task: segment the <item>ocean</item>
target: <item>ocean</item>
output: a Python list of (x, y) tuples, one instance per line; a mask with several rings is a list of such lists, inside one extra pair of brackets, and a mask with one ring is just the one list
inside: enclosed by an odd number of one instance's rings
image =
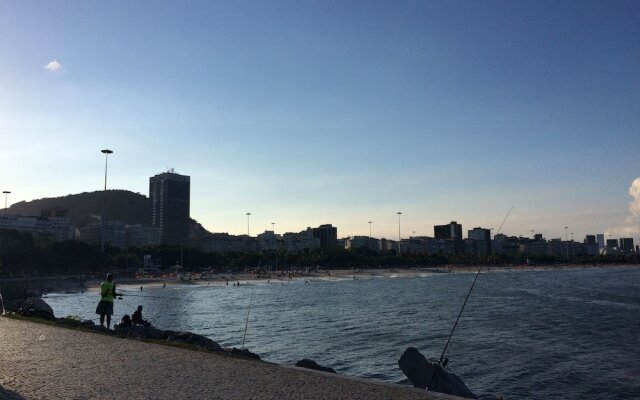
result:
[[(224, 347), (246, 347), (267, 361), (289, 365), (307, 357), (342, 374), (403, 384), (410, 384), (398, 366), (397, 360), (407, 347), (414, 346), (430, 360), (438, 360), (475, 275), (471, 273), (434, 273), (413, 277), (371, 277), (364, 274), (357, 279), (243, 283), (239, 286), (214, 284), (145, 287), (143, 291), (127, 289), (123, 300), (116, 301), (114, 320), (133, 312), (138, 304), (144, 305), (144, 316), (160, 329), (187, 330), (208, 336)], [(605, 268), (481, 273), (445, 354), (450, 359), (448, 368), (459, 376), (471, 390), (485, 400), (501, 396), (507, 399), (640, 399), (640, 268)], [(46, 299), (58, 317), (69, 315), (96, 320), (95, 309), (98, 299), (96, 291), (79, 294), (49, 294)]]

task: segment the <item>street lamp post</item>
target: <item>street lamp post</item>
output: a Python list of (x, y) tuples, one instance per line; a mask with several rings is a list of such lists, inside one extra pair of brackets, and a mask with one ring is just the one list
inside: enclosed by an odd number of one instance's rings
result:
[(3, 191), (3, 194), (5, 194), (5, 200), (4, 215), (5, 220), (7, 216), (7, 202), (8, 194), (12, 193), (9, 191)]
[(277, 271), (278, 252), (277, 243), (277, 238), (275, 234), (275, 222), (272, 222), (271, 224), (274, 237), (274, 241), (275, 257), (275, 270)]
[(571, 257), (573, 258), (575, 257), (574, 246), (574, 232), (571, 232)]
[(114, 152), (109, 149), (102, 149), (101, 153), (105, 154), (105, 172), (104, 187), (102, 207), (101, 226), (101, 251), (104, 252), (105, 244), (105, 218), (106, 198), (107, 182), (108, 160), (108, 156)]
[(401, 218), (402, 212), (397, 212), (398, 218), (398, 238), (399, 236), (398, 243), (398, 255), (400, 258), (401, 254)]
[(566, 256), (567, 260), (569, 258), (568, 243), (568, 227), (566, 226), (564, 227), (565, 231), (565, 244)]
[(247, 234), (250, 238), (250, 219), (251, 213), (249, 212), (246, 213), (247, 219)]

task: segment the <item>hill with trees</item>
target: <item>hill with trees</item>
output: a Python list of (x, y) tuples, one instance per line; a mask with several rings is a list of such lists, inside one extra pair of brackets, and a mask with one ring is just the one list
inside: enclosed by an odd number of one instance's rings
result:
[(104, 202), (105, 215), (107, 220), (117, 220), (129, 224), (145, 224), (150, 225), (152, 216), (150, 199), (146, 196), (126, 190), (109, 190), (105, 191), (86, 192), (59, 197), (38, 199), (27, 202), (23, 201), (11, 205), (7, 210), (7, 214), (29, 216), (40, 216), (44, 210), (57, 210), (64, 211), (71, 224), (79, 228), (86, 226), (92, 222), (99, 221)]

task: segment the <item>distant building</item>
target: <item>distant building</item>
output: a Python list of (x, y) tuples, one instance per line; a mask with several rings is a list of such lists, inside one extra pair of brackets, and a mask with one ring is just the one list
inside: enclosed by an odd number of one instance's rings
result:
[(160, 229), (161, 244), (184, 244), (187, 240), (189, 234), (190, 212), (190, 177), (178, 174), (171, 171), (156, 175), (150, 178), (150, 186), (149, 193), (152, 209), (152, 225)]
[[(126, 247), (126, 229), (125, 224), (119, 221), (106, 221), (104, 225), (104, 238), (105, 244), (109, 244), (112, 246), (122, 249)], [(87, 243), (96, 245), (101, 243), (101, 233), (102, 225), (100, 222), (96, 222), (79, 228), (80, 240)]]
[(206, 252), (215, 252), (223, 254), (229, 252), (249, 252), (258, 251), (260, 246), (257, 238), (244, 235), (237, 236), (226, 233), (212, 233), (208, 239), (208, 240), (201, 242), (201, 249)]
[(301, 232), (297, 233), (288, 232), (282, 235), (283, 244), (284, 248), (288, 251), (301, 251), (315, 249), (319, 249), (321, 246), (321, 239), (315, 235), (314, 228), (307, 228), (306, 230)]
[(620, 250), (626, 253), (632, 253), (634, 250), (634, 243), (633, 238), (621, 238), (620, 241)]
[(30, 233), (34, 235), (46, 236), (51, 238), (55, 241), (59, 241), (72, 240), (75, 235), (75, 228), (70, 223), (68, 219), (64, 217), (25, 216), (15, 215), (7, 215), (7, 217), (0, 216), (0, 229), (7, 229)]
[(618, 239), (607, 239), (606, 242), (606, 247), (609, 249), (618, 249), (619, 247), (618, 243)]
[(490, 229), (477, 227), (473, 229), (468, 231), (469, 253), (478, 257), (485, 257), (491, 254), (491, 233)]
[(605, 247), (605, 243), (604, 234), (596, 234), (596, 241), (598, 245), (599, 249), (603, 249)]
[(586, 235), (584, 242), (586, 244), (597, 244), (596, 237), (595, 235)]
[(321, 248), (335, 248), (337, 245), (337, 228), (332, 226), (331, 224), (320, 225), (318, 228), (313, 228), (313, 238), (320, 238), (320, 244)]
[(375, 238), (371, 238), (367, 236), (353, 236), (345, 239), (345, 249), (362, 248), (367, 248), (374, 251), (378, 251), (379, 247), (379, 240)]
[(434, 225), (434, 235), (435, 239), (439, 240), (448, 239), (453, 239), (462, 240), (462, 225), (457, 223), (455, 220), (446, 225)]
[(157, 246), (160, 242), (160, 229), (159, 227), (143, 225), (125, 225), (126, 237), (126, 243), (127, 247), (138, 247)]

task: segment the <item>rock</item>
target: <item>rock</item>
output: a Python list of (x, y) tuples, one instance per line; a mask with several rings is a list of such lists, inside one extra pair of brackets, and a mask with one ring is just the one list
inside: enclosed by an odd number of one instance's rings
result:
[(222, 351), (222, 347), (216, 342), (204, 336), (197, 334), (189, 332), (173, 332), (172, 331), (173, 335), (168, 335), (167, 340), (171, 342), (176, 342), (188, 344), (197, 346), (205, 348), (212, 351)]
[(90, 327), (95, 325), (95, 323), (91, 320), (82, 320), (74, 318), (66, 317), (57, 319), (58, 323), (63, 325), (75, 327)]
[(416, 348), (410, 347), (402, 354), (398, 362), (400, 368), (412, 383), (414, 387), (425, 389), (429, 386), (428, 390), (468, 398), (477, 398), (455, 374), (448, 372), (441, 366), (436, 363), (430, 363)]
[(159, 340), (166, 339), (164, 331), (151, 327), (147, 327), (136, 325), (131, 326), (127, 327), (118, 326), (114, 327), (114, 333), (124, 336), (142, 339), (150, 339)]
[(99, 325), (94, 325), (92, 326), (88, 326), (88, 329), (91, 330), (103, 333), (113, 333), (112, 331), (103, 326)]
[(295, 364), (295, 366), (310, 369), (316, 370), (333, 373), (337, 373), (334, 369), (327, 367), (322, 366), (318, 364), (314, 361), (310, 359), (302, 359)]
[(250, 358), (257, 359), (261, 359), (259, 355), (253, 353), (246, 349), (238, 349), (234, 347), (229, 350), (228, 351), (232, 354)]
[(31, 301), (26, 302), (18, 308), (18, 314), (25, 316), (37, 317), (49, 320), (56, 320), (54, 315), (53, 310), (44, 300), (38, 298)]

